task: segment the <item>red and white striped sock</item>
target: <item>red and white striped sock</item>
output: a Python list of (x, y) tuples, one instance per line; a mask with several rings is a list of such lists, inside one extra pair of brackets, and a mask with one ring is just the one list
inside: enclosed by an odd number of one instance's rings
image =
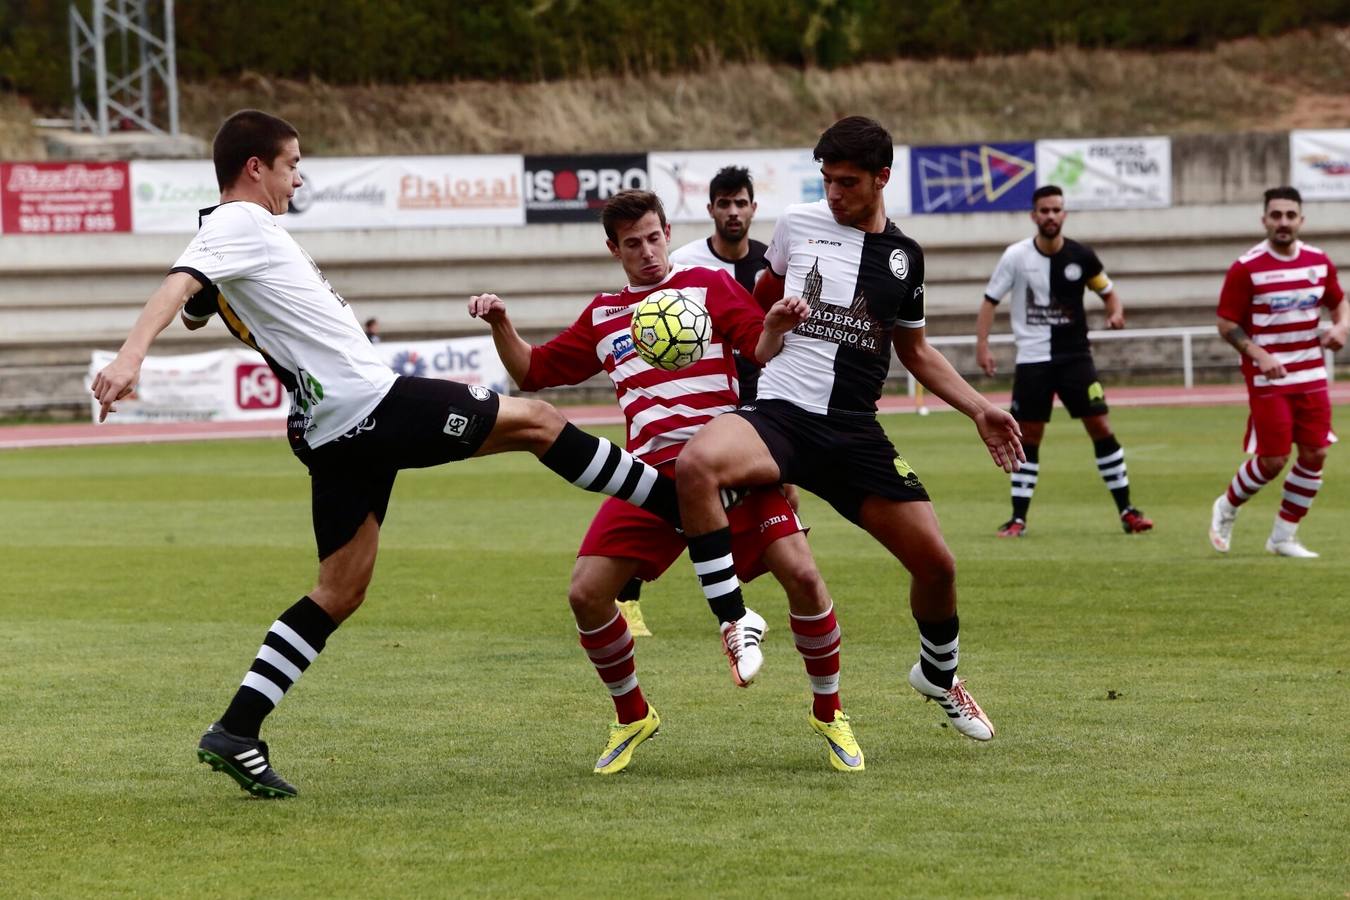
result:
[(639, 685), (635, 670), (634, 641), (626, 621), (616, 609), (614, 618), (601, 628), (591, 631), (578, 630), (580, 642), (612, 697), (619, 723), (626, 724), (647, 716), (648, 707)]
[(1257, 457), (1251, 457), (1238, 468), (1228, 487), (1226, 494), (1229, 503), (1234, 507), (1240, 506), (1253, 496), (1273, 478), (1275, 473), (1271, 475), (1266, 475), (1258, 464)]
[(1306, 515), (1322, 484), (1322, 470), (1311, 470), (1295, 462), (1284, 482), (1282, 500), (1278, 514), (1279, 518), (1296, 525)]
[(813, 715), (820, 721), (833, 722), (835, 711), (840, 710), (839, 686), (841, 634), (832, 603), (826, 612), (813, 616), (790, 615), (790, 625), (796, 646), (803, 659), (813, 695)]

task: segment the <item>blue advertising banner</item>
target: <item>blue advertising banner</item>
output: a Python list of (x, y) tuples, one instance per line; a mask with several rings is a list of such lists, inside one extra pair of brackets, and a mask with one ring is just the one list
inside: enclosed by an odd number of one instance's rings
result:
[(910, 172), (912, 209), (914, 213), (956, 213), (1029, 210), (1035, 186), (1035, 145), (1031, 142), (1017, 142), (918, 147), (911, 148)]

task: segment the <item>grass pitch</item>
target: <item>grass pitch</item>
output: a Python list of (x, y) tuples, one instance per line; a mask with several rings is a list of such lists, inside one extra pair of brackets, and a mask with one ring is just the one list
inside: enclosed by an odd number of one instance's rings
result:
[(623, 775), (591, 775), (612, 709), (578, 645), (564, 596), (573, 553), (598, 499), (566, 486), (526, 455), (491, 458), (400, 476), (371, 594), (265, 727), (278, 770), (302, 790), (298, 801), (257, 802), (194, 760), (195, 740), (227, 703), (271, 620), (311, 586), (314, 569), (306, 477), (280, 440), (0, 453), (0, 890), (7, 896), (821, 896), (1341, 896), (1350, 891), (1347, 728), (1350, 717), (1350, 613), (1344, 540), (1350, 529), (1350, 454), (1333, 447), (1323, 489), (1300, 534), (1323, 558), (1307, 562), (1269, 557), (1261, 549), (1280, 493), (1274, 484), (1243, 510), (1229, 556), (1214, 554), (1205, 539), (1209, 506), (1239, 461), (1240, 409), (1116, 411), (1137, 504), (1159, 523), (1151, 535), (1123, 535), (1081, 429), (1061, 414), (1048, 430), (1028, 537), (1014, 542), (992, 536), (1007, 514), (1007, 477), (992, 468), (967, 421), (952, 414), (884, 420), (930, 490), (959, 564), (964, 674), (1000, 731), (988, 746), (961, 739), (903, 683), (917, 646), (898, 564), (812, 497), (803, 503), (818, 561), (836, 598), (843, 631), (843, 698), (868, 759), (865, 774), (836, 774), (806, 723), (807, 691), (777, 585), (761, 579), (747, 597), (770, 621), (764, 674), (748, 691), (731, 686), (710, 615), (684, 562), (643, 595), (654, 638), (638, 640), (639, 677), (665, 722)]

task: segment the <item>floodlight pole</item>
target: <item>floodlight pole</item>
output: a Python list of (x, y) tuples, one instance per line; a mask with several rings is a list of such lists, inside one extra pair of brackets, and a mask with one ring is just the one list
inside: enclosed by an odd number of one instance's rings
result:
[[(143, 131), (177, 136), (179, 128), (174, 21), (174, 0), (164, 0), (163, 36), (156, 35), (150, 26), (150, 0), (92, 0), (92, 7), (87, 21), (76, 2), (70, 3), (70, 51), (73, 95), (74, 127), (107, 137), (113, 117), (120, 123), (128, 123)], [(107, 54), (107, 39), (116, 35), (121, 50), (119, 71), (109, 74)], [(92, 112), (85, 102), (86, 72), (93, 83), (95, 108)], [(164, 93), (163, 116), (156, 122), (155, 88), (162, 86)], [(135, 36), (136, 60), (132, 59), (131, 40)], [(167, 118), (167, 132), (162, 125)]]

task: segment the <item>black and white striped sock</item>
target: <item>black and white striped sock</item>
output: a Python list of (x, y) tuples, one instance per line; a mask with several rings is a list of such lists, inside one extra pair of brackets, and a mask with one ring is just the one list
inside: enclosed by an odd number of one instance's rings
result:
[(1026, 521), (1030, 503), (1033, 497), (1039, 476), (1038, 445), (1023, 443), (1026, 458), (1017, 471), (1010, 474), (1010, 488), (1013, 518)]
[(338, 626), (328, 614), (306, 595), (281, 614), (268, 631), (254, 661), (220, 722), (225, 731), (244, 737), (258, 737), (262, 721), (275, 707), (323, 649), (329, 637)]
[(563, 478), (587, 491), (598, 492), (621, 499), (657, 515), (678, 527), (680, 522), (674, 479), (662, 477), (655, 468), (643, 462), (609, 441), (584, 432), (569, 423), (563, 429), (554, 443), (539, 459), (542, 463)]
[(1099, 474), (1110, 491), (1116, 504), (1118, 511), (1122, 512), (1130, 506), (1129, 484), (1124, 451), (1114, 435), (1110, 435), (1104, 438), (1094, 441), (1094, 450)]
[(955, 678), (959, 659), (959, 617), (954, 615), (949, 619), (937, 622), (924, 622), (916, 619), (920, 633), (920, 663), (925, 678), (931, 683), (945, 689), (951, 689)]
[(721, 623), (736, 621), (743, 617), (746, 613), (739, 581), (735, 571), (732, 552), (731, 530), (729, 526), (713, 532), (688, 539), (689, 555), (708, 603), (710, 607)]

